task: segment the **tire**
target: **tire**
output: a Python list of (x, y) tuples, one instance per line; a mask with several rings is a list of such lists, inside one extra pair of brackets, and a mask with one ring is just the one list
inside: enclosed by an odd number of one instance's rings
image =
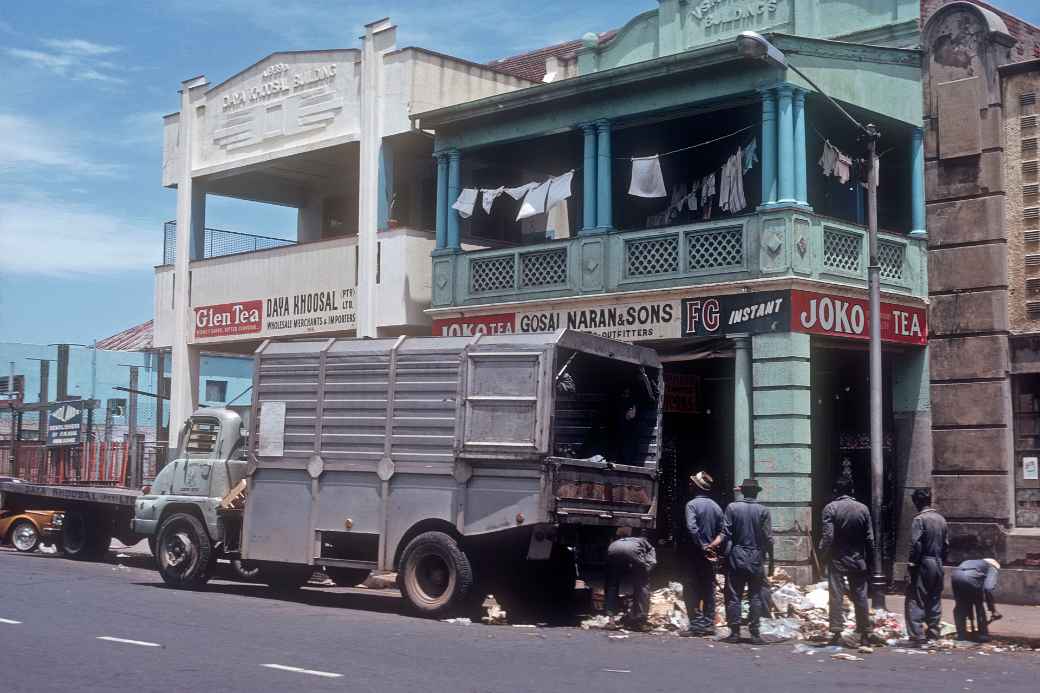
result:
[(183, 513), (170, 516), (161, 526), (156, 543), (158, 568), (161, 576), (168, 586), (179, 589), (199, 589), (210, 579), (215, 559), (215, 553), (205, 525), (195, 516)]
[(468, 610), (474, 598), (474, 573), (469, 560), (454, 538), (445, 533), (434, 531), (421, 534), (411, 540), (403, 552), (399, 573), (399, 584), (404, 595), (416, 612), (425, 616), (438, 618)]
[(277, 592), (288, 593), (297, 591), (307, 584), (316, 569), (312, 566), (289, 564), (271, 564), (258, 567), (259, 580)]
[(366, 569), (334, 567), (326, 566), (325, 571), (328, 576), (340, 587), (352, 587), (362, 584), (369, 576), (372, 572)]
[(103, 559), (107, 555), (112, 537), (111, 530), (105, 527), (100, 518), (84, 513), (75, 512), (67, 513), (64, 521), (60, 543), (62, 553), (65, 557), (77, 560), (96, 561)]
[(9, 541), (17, 551), (25, 553), (31, 553), (38, 549), (40, 542), (40, 535), (35, 525), (29, 520), (19, 520), (13, 524), (9, 533)]
[(243, 580), (250, 581), (254, 581), (258, 579), (260, 574), (260, 568), (248, 562), (238, 558), (231, 559), (232, 570), (236, 577)]

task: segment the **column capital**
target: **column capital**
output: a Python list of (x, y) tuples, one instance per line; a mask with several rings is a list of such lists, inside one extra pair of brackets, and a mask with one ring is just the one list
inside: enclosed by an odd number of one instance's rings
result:
[(437, 151), (432, 154), (433, 158), (439, 163), (446, 162), (447, 160), (447, 151)]
[(576, 128), (582, 130), (584, 134), (594, 134), (596, 129), (596, 122), (591, 121), (576, 124)]
[(778, 95), (781, 99), (790, 98), (792, 97), (795, 91), (795, 87), (792, 85), (787, 83), (783, 83), (776, 86), (776, 91)]
[(799, 87), (792, 87), (793, 91), (793, 97), (796, 104), (800, 105), (804, 104), (805, 98), (808, 91)]
[(611, 126), (611, 120), (605, 119), (597, 119), (594, 124), (598, 131), (603, 132), (601, 131), (609, 130)]
[(456, 161), (460, 159), (460, 150), (456, 148), (446, 150), (446, 154), (449, 160)]
[(733, 333), (731, 334), (726, 334), (725, 337), (733, 342), (736, 349), (751, 349), (751, 333)]

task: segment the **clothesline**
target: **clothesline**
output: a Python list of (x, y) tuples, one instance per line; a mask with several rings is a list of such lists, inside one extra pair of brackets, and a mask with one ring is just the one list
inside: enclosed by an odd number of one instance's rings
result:
[[(825, 137), (814, 125), (812, 128), (820, 140), (824, 142), (830, 142), (829, 138)], [(883, 151), (878, 154), (879, 159), (888, 153), (894, 150), (896, 147), (889, 147)]]
[[(657, 155), (659, 158), (686, 151), (710, 144), (729, 138), (753, 128), (757, 127), (760, 123), (753, 123), (731, 133), (702, 142), (673, 150), (663, 153)], [(630, 156), (620, 156), (614, 158), (623, 161), (629, 161), (633, 158), (642, 158)]]

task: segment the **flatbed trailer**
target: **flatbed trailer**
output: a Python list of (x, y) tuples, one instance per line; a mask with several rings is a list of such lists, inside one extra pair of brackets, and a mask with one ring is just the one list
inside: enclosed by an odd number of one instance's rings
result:
[(85, 560), (100, 560), (106, 555), (113, 536), (128, 546), (143, 538), (131, 530), (135, 502), (142, 492), (126, 488), (53, 485), (13, 482), (0, 482), (0, 507), (16, 512), (28, 510), (62, 510), (65, 514), (63, 529), (58, 548), (67, 557)]

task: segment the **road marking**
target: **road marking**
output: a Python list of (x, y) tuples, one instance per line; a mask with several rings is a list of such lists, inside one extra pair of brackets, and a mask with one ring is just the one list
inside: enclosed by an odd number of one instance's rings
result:
[(328, 678), (340, 678), (344, 674), (320, 671), (275, 664), (262, 664), (261, 666), (268, 668), (291, 672), (311, 675)]
[(23, 623), (21, 622), (16, 620), (12, 620), (3, 618), (0, 618), (0, 623), (12, 625), (19, 625)]
[(108, 636), (97, 636), (96, 639), (104, 641), (141, 646), (148, 647), (162, 647), (162, 644), (144, 641), (119, 638)]
[(632, 673), (631, 670), (611, 669), (603, 669), (604, 672), (617, 673)]

